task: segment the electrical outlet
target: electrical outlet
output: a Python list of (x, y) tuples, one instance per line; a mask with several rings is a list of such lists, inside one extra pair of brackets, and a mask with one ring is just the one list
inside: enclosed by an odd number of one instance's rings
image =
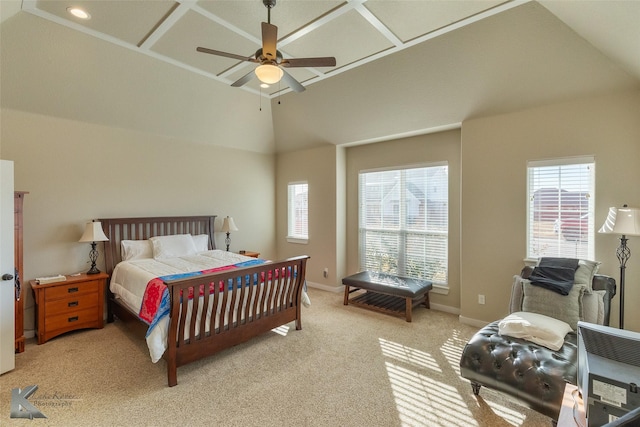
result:
[(479, 294), (478, 297), (478, 303), (483, 305), (484, 303), (485, 305), (485, 295)]
[(324, 278), (328, 278), (329, 273), (329, 269), (325, 267), (323, 270), (323, 276)]

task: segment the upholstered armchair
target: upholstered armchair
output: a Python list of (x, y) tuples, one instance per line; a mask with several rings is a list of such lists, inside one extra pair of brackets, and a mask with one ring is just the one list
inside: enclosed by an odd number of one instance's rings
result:
[[(615, 280), (607, 276), (594, 274), (598, 264), (582, 260), (575, 274), (576, 285), (565, 295), (531, 284), (529, 278), (534, 271), (534, 267), (526, 267), (513, 278), (509, 311), (510, 315), (489, 324), (476, 333), (466, 345), (460, 361), (461, 375), (470, 381), (473, 393), (478, 396), (483, 385), (511, 396), (528, 407), (557, 420), (562, 403), (565, 383), (576, 384), (577, 366), (577, 345), (576, 324), (578, 320), (609, 325), (610, 301), (616, 293)], [(509, 318), (515, 319), (515, 332), (522, 328), (523, 318), (529, 326), (539, 314), (550, 322), (557, 320), (570, 326), (568, 333), (560, 332), (560, 342), (550, 342), (543, 332), (534, 332), (535, 337), (514, 333), (523, 337), (510, 336), (503, 332), (509, 330)], [(588, 280), (590, 284), (582, 283), (578, 286), (578, 280), (584, 281)], [(552, 324), (551, 329), (559, 330), (556, 326)]]

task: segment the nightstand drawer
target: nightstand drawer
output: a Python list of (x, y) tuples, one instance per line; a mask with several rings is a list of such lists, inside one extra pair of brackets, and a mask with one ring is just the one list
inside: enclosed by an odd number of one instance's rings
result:
[(77, 295), (92, 293), (96, 294), (99, 288), (101, 281), (97, 280), (80, 283), (71, 283), (48, 288), (45, 293), (45, 301), (50, 301), (65, 298), (73, 298)]
[(97, 320), (97, 313), (95, 309), (85, 309), (87, 310), (71, 311), (53, 316), (47, 317), (47, 327), (48, 331), (55, 331), (61, 329), (67, 329), (72, 330), (77, 328), (84, 324), (95, 324)]
[(98, 306), (99, 296), (97, 292), (94, 292), (90, 294), (74, 294), (66, 298), (49, 301), (45, 301), (45, 312), (47, 316), (54, 316), (61, 313), (69, 313), (85, 309), (94, 308)]

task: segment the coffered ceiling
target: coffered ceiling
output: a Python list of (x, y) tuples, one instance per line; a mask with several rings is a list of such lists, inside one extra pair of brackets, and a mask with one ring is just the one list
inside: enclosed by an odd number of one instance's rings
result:
[[(335, 56), (336, 67), (287, 69), (307, 90), (301, 94), (293, 92), (282, 82), (263, 89), (255, 78), (241, 88), (230, 87), (233, 82), (252, 71), (254, 63), (196, 52), (198, 46), (250, 57), (261, 47), (261, 22), (268, 21), (268, 12), (261, 0), (82, 0), (0, 0), (2, 86), (0, 93), (1, 107), (168, 137), (177, 142), (210, 144), (263, 152), (291, 150), (317, 145), (362, 143), (456, 127), (469, 118), (508, 112), (602, 93), (640, 89), (640, 0), (278, 0), (269, 20), (278, 27), (277, 49), (287, 58)], [(92, 16), (88, 21), (75, 18), (66, 10), (72, 6), (82, 7)]]
[[(23, 0), (22, 10), (126, 48), (228, 84), (232, 83), (256, 67), (254, 63), (196, 52), (196, 47), (200, 46), (250, 57), (261, 47), (261, 23), (269, 19), (268, 10), (260, 0), (204, 1), (179, 0), (129, 1), (103, 1), (89, 0), (77, 1)], [(325, 0), (321, 1), (279, 0), (271, 11), (270, 22), (278, 27), (278, 48), (285, 58), (334, 56), (337, 63), (335, 67), (289, 69), (290, 74), (306, 86), (461, 27), (518, 5), (520, 1), (489, 0), (477, 1), (441, 1)], [(81, 8), (91, 15), (89, 19), (77, 18), (67, 11), (71, 6)], [(261, 90), (270, 95), (289, 88), (282, 82)], [(259, 82), (255, 77), (243, 88), (260, 92)]]

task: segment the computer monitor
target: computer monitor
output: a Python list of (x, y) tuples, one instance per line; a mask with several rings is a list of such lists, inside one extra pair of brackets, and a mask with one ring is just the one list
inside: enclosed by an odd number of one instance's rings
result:
[(580, 321), (578, 325), (578, 387), (582, 395), (588, 426), (600, 426), (616, 420), (636, 408), (640, 407), (640, 333), (613, 328)]

